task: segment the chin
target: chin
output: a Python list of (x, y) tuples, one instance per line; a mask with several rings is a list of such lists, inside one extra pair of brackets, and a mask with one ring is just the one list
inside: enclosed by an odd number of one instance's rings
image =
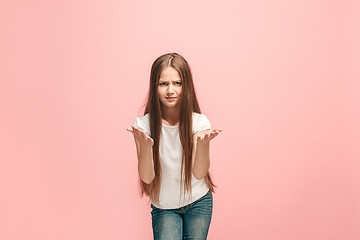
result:
[(178, 107), (178, 104), (177, 103), (172, 103), (168, 104), (164, 104), (162, 105), (169, 108), (173, 108)]

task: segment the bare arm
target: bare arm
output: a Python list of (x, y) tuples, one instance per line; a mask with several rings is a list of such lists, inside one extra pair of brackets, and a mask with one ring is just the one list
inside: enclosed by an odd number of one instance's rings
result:
[(192, 172), (195, 178), (199, 180), (200, 180), (205, 177), (209, 169), (210, 165), (210, 156), (209, 152), (210, 144), (210, 140), (214, 138), (214, 137), (218, 135), (218, 133), (222, 131), (222, 129), (214, 129), (210, 130), (206, 130), (196, 133), (193, 138), (194, 138), (193, 144), (194, 144), (193, 150), (192, 161)]
[(136, 144), (138, 163), (138, 169), (139, 175), (141, 180), (146, 183), (149, 184), (151, 183), (155, 176), (154, 166), (153, 155), (152, 147), (153, 143), (153, 140), (149, 137), (142, 131), (134, 127), (131, 128), (133, 129), (128, 128), (127, 130), (132, 132), (134, 136), (134, 139)]

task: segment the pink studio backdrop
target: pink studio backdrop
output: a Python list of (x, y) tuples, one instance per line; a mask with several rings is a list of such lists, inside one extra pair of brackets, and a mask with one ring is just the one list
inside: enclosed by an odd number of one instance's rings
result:
[(223, 131), (211, 144), (211, 174), (217, 187), (214, 196), (214, 210), (208, 239), (281, 240), (360, 240), (360, 96), (359, 70), (360, 54), (360, 10), (358, 1), (207, 1), (9, 1), (1, 3), (0, 75), (0, 239), (7, 240), (152, 239), (150, 207), (146, 198), (140, 198), (137, 177), (137, 160), (132, 134), (126, 131), (136, 117), (142, 114), (147, 91), (151, 64), (160, 55), (167, 52), (179, 52), (190, 62), (201, 108), (211, 121), (213, 127), (223, 127)]

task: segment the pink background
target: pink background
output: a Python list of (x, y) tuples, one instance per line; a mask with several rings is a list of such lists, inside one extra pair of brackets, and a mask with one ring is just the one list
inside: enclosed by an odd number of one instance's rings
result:
[(358, 1), (272, 1), (268, 0), (242, 1), (46, 1), (3, 1), (0, 6), (0, 188), (0, 240), (152, 239), (150, 207), (146, 198), (140, 198), (137, 180), (137, 162), (133, 136), (125, 130), (142, 113), (147, 91), (151, 64), (160, 55), (167, 52), (179, 52), (190, 62), (201, 108), (215, 127), (223, 127), (223, 131), (211, 144), (211, 171), (215, 184), (219, 186), (214, 195), (214, 210), (208, 239), (281, 240), (360, 240), (360, 65), (360, 7)]

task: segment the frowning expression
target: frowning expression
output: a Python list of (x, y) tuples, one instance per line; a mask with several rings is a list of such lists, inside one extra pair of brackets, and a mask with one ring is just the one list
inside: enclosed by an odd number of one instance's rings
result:
[(171, 67), (166, 67), (161, 71), (158, 87), (157, 89), (159, 98), (164, 107), (174, 108), (175, 107), (180, 107), (180, 105), (182, 97), (182, 81), (179, 74), (176, 69), (175, 69)]

